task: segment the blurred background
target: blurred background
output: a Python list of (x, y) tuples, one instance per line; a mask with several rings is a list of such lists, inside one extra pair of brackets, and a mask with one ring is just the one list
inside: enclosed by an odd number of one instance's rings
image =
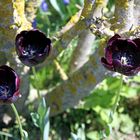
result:
[[(99, 140), (102, 135), (110, 133), (109, 137), (105, 136), (104, 139), (109, 140), (140, 140), (140, 76), (136, 76), (132, 78), (125, 78), (123, 84), (119, 105), (115, 114), (111, 128), (108, 124), (109, 120), (109, 116), (110, 110), (114, 103), (115, 96), (120, 84), (119, 78), (116, 76), (112, 77), (108, 77), (104, 80), (93, 90), (89, 96), (80, 101), (78, 105), (72, 109), (68, 109), (62, 113), (52, 117), (50, 117), (50, 127), (49, 140), (74, 140), (74, 136), (78, 140)], [(57, 33), (59, 31), (64, 27), (71, 18), (74, 15), (82, 9), (83, 5), (83, 0), (42, 0), (37, 9), (36, 17), (33, 18), (32, 24), (33, 28), (41, 29), (46, 35), (54, 40)], [(55, 64), (53, 62), (48, 66), (38, 70), (37, 75), (39, 79), (38, 85), (41, 92), (46, 92), (46, 86), (47, 90), (51, 90), (61, 82), (62, 78), (57, 69)], [(78, 38), (74, 38), (67, 49), (60, 54), (57, 58), (61, 66), (65, 73), (69, 73), (69, 66), (71, 59), (72, 54), (76, 47), (78, 42)], [(29, 134), (30, 140), (40, 140), (40, 133), (39, 128), (35, 127), (32, 121), (31, 116), (25, 117), (21, 116), (22, 123), (24, 128)], [(11, 139), (8, 134), (5, 136), (0, 133), (0, 140), (8, 140), (6, 139), (16, 140), (19, 135), (17, 131), (17, 122), (11, 122), (4, 126), (0, 125), (1, 131), (12, 134)], [(106, 9), (104, 9), (106, 16), (111, 16), (114, 9), (114, 0), (109, 0)], [(31, 83), (30, 88), (30, 93), (31, 95), (35, 92), (35, 88), (36, 82), (32, 73), (31, 74), (30, 79)], [(92, 48), (98, 47), (99, 41), (97, 37), (92, 45)], [(28, 103), (28, 108), (29, 112), (33, 112), (33, 104)], [(32, 101), (32, 96), (29, 96), (28, 102)], [(28, 1), (25, 2), (28, 3)]]

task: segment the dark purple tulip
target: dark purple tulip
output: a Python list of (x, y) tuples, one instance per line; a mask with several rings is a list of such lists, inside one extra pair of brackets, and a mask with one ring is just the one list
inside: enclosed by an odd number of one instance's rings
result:
[(45, 0), (43, 0), (40, 7), (41, 7), (41, 8), (43, 12), (47, 12), (48, 10), (48, 6)]
[(18, 53), (19, 58), (23, 64), (24, 64), (31, 67), (32, 66), (36, 65), (43, 62), (49, 54), (50, 53), (51, 45), (51, 40), (48, 38), (46, 38), (45, 34), (40, 31), (36, 29), (32, 29), (34, 30), (24, 31), (23, 31), (17, 35), (15, 40), (17, 55)]
[(70, 0), (63, 0), (63, 2), (66, 6), (67, 5), (70, 3)]
[(14, 102), (21, 96), (19, 92), (19, 88), (20, 80), (18, 76), (15, 71), (11, 68), (5, 65), (1, 66), (0, 67), (0, 104), (10, 103)]
[(122, 38), (117, 34), (110, 38), (105, 49), (105, 57), (102, 57), (101, 60), (102, 63), (108, 70), (115, 71), (127, 76), (132, 76), (136, 74), (140, 71), (140, 39), (138, 38), (132, 40), (130, 39), (126, 39)]

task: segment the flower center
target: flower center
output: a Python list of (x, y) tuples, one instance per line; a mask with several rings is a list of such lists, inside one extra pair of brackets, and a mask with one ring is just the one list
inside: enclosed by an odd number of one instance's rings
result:
[(24, 56), (28, 56), (29, 58), (33, 58), (36, 53), (36, 51), (33, 46), (29, 44), (22, 52), (22, 53)]
[(11, 97), (10, 92), (10, 88), (5, 84), (1, 84), (0, 87), (0, 98), (6, 99), (10, 97)]
[(123, 65), (127, 65), (128, 61), (126, 57), (121, 57), (121, 62)]
[(124, 51), (120, 52), (115, 52), (112, 57), (114, 57), (112, 58), (120, 61), (122, 65), (127, 65), (136, 66), (137, 64), (137, 54), (134, 53), (129, 51)]

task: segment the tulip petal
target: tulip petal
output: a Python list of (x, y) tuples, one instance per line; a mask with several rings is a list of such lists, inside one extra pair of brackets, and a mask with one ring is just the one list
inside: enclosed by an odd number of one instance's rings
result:
[(107, 46), (112, 46), (112, 44), (116, 39), (121, 38), (118, 34), (116, 34), (111, 38), (110, 38), (107, 44)]
[(114, 71), (113, 65), (109, 64), (107, 61), (103, 56), (101, 59), (101, 62), (104, 66), (105, 67), (109, 70)]
[(140, 49), (140, 38), (137, 38), (132, 41), (136, 44), (139, 49)]

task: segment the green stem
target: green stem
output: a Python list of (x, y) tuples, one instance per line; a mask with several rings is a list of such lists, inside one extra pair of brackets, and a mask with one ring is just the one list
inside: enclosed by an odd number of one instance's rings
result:
[(66, 7), (68, 11), (69, 16), (71, 17), (72, 15), (72, 13), (69, 7), (70, 6), (66, 6)]
[(17, 119), (18, 123), (21, 136), (21, 140), (24, 140), (24, 136), (22, 126), (19, 115), (16, 108), (14, 104), (12, 102), (11, 106)]
[[(38, 79), (37, 74), (35, 68), (36, 67), (32, 67), (32, 71), (34, 76), (35, 76), (35, 80), (37, 84), (38, 83)], [(38, 86), (36, 83), (35, 87), (36, 85), (37, 93), (37, 94), (40, 101), (41, 97)]]
[(116, 113), (117, 106), (119, 105), (120, 93), (122, 88), (123, 82), (123, 75), (121, 75), (120, 80), (120, 85), (117, 93), (115, 98), (115, 102), (110, 112), (110, 114), (108, 124), (106, 130), (105, 129), (106, 132), (101, 131), (103, 132), (100, 134), (101, 139), (100, 137), (101, 140), (102, 140), (103, 137), (104, 139), (104, 133), (105, 135), (105, 136), (109, 136), (111, 131), (109, 130), (112, 129), (111, 125), (109, 125), (113, 122), (113, 118), (115, 111)]
[(118, 91), (116, 95), (115, 102), (112, 109), (112, 110), (113, 115), (116, 111), (120, 97), (120, 93), (122, 88), (123, 82), (123, 75), (121, 75), (120, 80), (120, 86)]

